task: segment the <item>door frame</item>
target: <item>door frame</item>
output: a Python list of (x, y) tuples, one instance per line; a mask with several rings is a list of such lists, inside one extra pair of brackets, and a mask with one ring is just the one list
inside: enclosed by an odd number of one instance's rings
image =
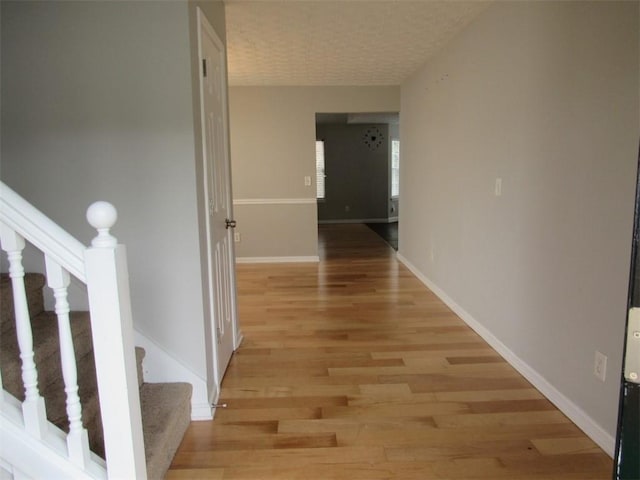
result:
[(639, 146), (636, 179), (635, 205), (627, 307), (627, 314), (623, 347), (623, 364), (620, 379), (620, 391), (613, 475), (613, 480), (632, 480), (640, 477), (640, 383), (637, 376), (640, 364), (638, 339), (631, 332), (636, 332), (640, 323), (638, 319), (640, 303), (640, 148)]

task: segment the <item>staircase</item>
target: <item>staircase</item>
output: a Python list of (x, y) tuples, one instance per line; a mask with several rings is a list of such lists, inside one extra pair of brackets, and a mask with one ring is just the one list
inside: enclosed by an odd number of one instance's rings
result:
[[(96, 265), (85, 265), (86, 275), (74, 266), (74, 259), (60, 261), (56, 247), (42, 247), (38, 238), (28, 239), (44, 252), (47, 275), (23, 272), (21, 256), (26, 232), (5, 216), (8, 210), (4, 202), (15, 193), (1, 183), (2, 249), (7, 252), (10, 262), (9, 274), (0, 274), (0, 365), (2, 389), (0, 393), (0, 478), (26, 479), (31, 478), (53, 478), (163, 478), (181, 441), (191, 417), (191, 385), (187, 383), (144, 383), (142, 376), (143, 348), (133, 348), (131, 326), (128, 318), (128, 279), (118, 258), (118, 250), (107, 231), (110, 226), (99, 225), (101, 241), (93, 240), (94, 254), (115, 257), (103, 269)], [(87, 283), (90, 311), (69, 311), (67, 296), (70, 271)], [(46, 311), (43, 292), (48, 286), (52, 288), (56, 300), (55, 312)], [(110, 295), (106, 283), (111, 276), (116, 277), (115, 295)], [(91, 282), (93, 268), (100, 270), (96, 282)], [(119, 325), (110, 322), (118, 315), (122, 319)], [(43, 230), (50, 234), (51, 226), (45, 224)], [(91, 255), (85, 255), (85, 262), (92, 263)], [(121, 305), (114, 309), (113, 298)], [(58, 263), (67, 263), (65, 270)]]

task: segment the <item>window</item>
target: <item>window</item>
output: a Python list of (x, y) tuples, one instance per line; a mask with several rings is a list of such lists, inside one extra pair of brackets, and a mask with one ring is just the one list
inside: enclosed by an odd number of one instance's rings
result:
[(325, 168), (324, 145), (324, 141), (316, 141), (316, 173), (317, 199), (325, 199)]
[(400, 146), (400, 140), (392, 140), (391, 145), (391, 197), (399, 197), (399, 180)]

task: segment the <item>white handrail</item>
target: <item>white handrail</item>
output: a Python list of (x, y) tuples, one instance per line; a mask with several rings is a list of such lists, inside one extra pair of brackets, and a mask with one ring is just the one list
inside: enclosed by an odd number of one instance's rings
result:
[(48, 255), (75, 277), (86, 284), (86, 277), (84, 265), (84, 245), (61, 228), (4, 183), (0, 181), (0, 220), (24, 237), (37, 248)]

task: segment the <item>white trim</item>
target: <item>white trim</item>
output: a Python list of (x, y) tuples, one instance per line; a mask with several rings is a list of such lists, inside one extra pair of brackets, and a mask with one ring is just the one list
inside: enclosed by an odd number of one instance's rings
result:
[(128, 270), (125, 245), (101, 246), (99, 236), (92, 241), (93, 246), (85, 251), (85, 265), (91, 322), (91, 330), (101, 413), (103, 420), (103, 434), (109, 478), (146, 477), (145, 452), (133, 329)]
[(391, 223), (390, 219), (386, 218), (372, 218), (368, 219), (345, 219), (323, 220), (318, 220), (318, 224), (351, 224), (374, 223)]
[(404, 265), (426, 286), (435, 294), (508, 362), (512, 366), (531, 383), (550, 401), (609, 455), (613, 458), (615, 447), (615, 438), (608, 433), (585, 412), (545, 379), (542, 375), (520, 358), (504, 344), (492, 333), (477, 320), (467, 312), (433, 282), (425, 276), (406, 258), (398, 252), (397, 259)]
[(107, 480), (106, 462), (92, 452), (84, 471), (69, 460), (65, 432), (49, 422), (47, 431), (42, 439), (37, 439), (25, 431), (21, 402), (7, 392), (3, 392), (4, 394), (0, 410), (0, 430), (2, 434), (2, 458), (0, 462), (0, 467), (11, 474), (10, 478), (71, 478), (81, 480)]
[(233, 199), (233, 206), (244, 205), (272, 205), (295, 204), (317, 204), (317, 198), (248, 198), (244, 199)]
[(261, 263), (319, 263), (319, 256), (286, 256), (284, 257), (236, 257), (236, 263), (242, 264)]
[(134, 329), (135, 343), (145, 350), (145, 357), (143, 361), (143, 372), (144, 380), (148, 382), (184, 382), (191, 383), (193, 388), (191, 400), (191, 421), (209, 420), (213, 418), (208, 394), (206, 381), (197, 375), (154, 341), (138, 331)]
[(209, 409), (211, 412), (212, 419), (216, 417), (215, 416), (217, 408), (212, 407), (218, 403), (220, 392), (218, 388), (214, 388), (210, 393), (209, 397), (209, 405), (210, 405)]

